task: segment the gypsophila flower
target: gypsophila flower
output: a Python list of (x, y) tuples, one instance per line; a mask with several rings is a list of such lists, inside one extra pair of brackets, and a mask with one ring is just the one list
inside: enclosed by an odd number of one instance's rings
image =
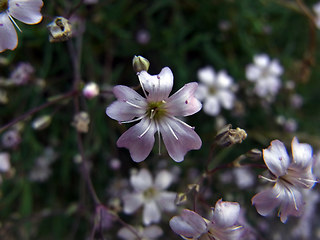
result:
[(2, 145), (6, 148), (13, 148), (17, 147), (20, 143), (21, 141), (21, 137), (19, 131), (15, 129), (11, 129), (13, 130), (9, 130), (3, 134), (1, 139), (2, 143)]
[(280, 77), (283, 72), (283, 67), (279, 64), (278, 60), (270, 60), (269, 56), (265, 54), (259, 54), (254, 56), (254, 60), (253, 64), (249, 64), (246, 68), (246, 76), (248, 80), (255, 83), (254, 91), (258, 96), (263, 98), (268, 97), (273, 98), (278, 92), (282, 84)]
[(4, 173), (9, 171), (11, 167), (10, 161), (10, 157), (9, 153), (5, 152), (0, 152), (0, 173)]
[(274, 177), (274, 179), (263, 178), (275, 183), (273, 188), (265, 190), (255, 195), (252, 199), (252, 203), (256, 208), (259, 214), (264, 216), (268, 215), (271, 211), (279, 206), (279, 212), (280, 220), (285, 223), (289, 215), (296, 216), (300, 216), (302, 213), (304, 203), (301, 191), (304, 189), (308, 189), (312, 188), (316, 181), (312, 171), (312, 164), (313, 160), (312, 155), (312, 149), (309, 144), (299, 143), (296, 137), (294, 137), (291, 144), (292, 152), (292, 160), (289, 156), (284, 145), (281, 141), (277, 140), (272, 141), (268, 149), (263, 149), (263, 157), (266, 165)]
[(174, 211), (176, 207), (175, 203), (176, 193), (167, 191), (166, 190), (170, 185), (173, 178), (170, 172), (163, 170), (158, 173), (153, 181), (152, 177), (150, 173), (147, 169), (142, 169), (137, 173), (133, 173), (130, 178), (130, 182), (133, 188), (134, 188), (134, 192), (130, 193), (125, 193), (122, 198), (124, 202), (124, 211), (126, 214), (130, 214), (134, 213), (137, 209), (143, 206), (143, 223), (146, 225), (159, 222), (161, 219), (161, 210), (168, 211)]
[(173, 75), (169, 67), (164, 67), (159, 75), (149, 75), (145, 70), (137, 73), (146, 98), (144, 98), (132, 89), (128, 87), (120, 85), (114, 87), (113, 91), (118, 100), (114, 102), (106, 109), (106, 114), (110, 117), (123, 123), (141, 121), (121, 135), (117, 142), (117, 146), (129, 149), (132, 159), (137, 162), (143, 161), (150, 153), (153, 147), (155, 140), (154, 135), (157, 131), (160, 144), (160, 134), (171, 158), (178, 162), (183, 161), (185, 154), (190, 150), (199, 149), (202, 143), (200, 138), (196, 133), (193, 128), (176, 117), (179, 116), (188, 116), (197, 112), (201, 109), (202, 105), (194, 96), (198, 84), (194, 82), (187, 84), (177, 92), (169, 97), (171, 91), (173, 86)]
[(28, 83), (29, 83), (32, 78), (35, 71), (35, 70), (30, 63), (22, 62), (18, 64), (16, 68), (12, 71), (8, 80), (14, 84), (17, 85), (24, 85)]
[(190, 210), (184, 209), (180, 215), (172, 218), (169, 223), (173, 231), (181, 236), (182, 238), (192, 240), (198, 239), (203, 240), (236, 240), (240, 239), (242, 232), (242, 226), (239, 226), (237, 223), (240, 212), (240, 208), (239, 204), (235, 202), (229, 202), (220, 200), (218, 200), (213, 211), (213, 216), (211, 221), (204, 218), (195, 212)]
[(42, 16), (40, 12), (41, 8), (43, 4), (42, 0), (0, 0), (0, 52), (1, 52), (7, 49), (14, 50), (18, 43), (18, 39), (16, 31), (14, 25), (21, 31), (18, 26), (15, 22), (13, 18), (17, 19), (22, 22), (28, 24), (37, 24), (42, 20)]
[(198, 71), (198, 78), (200, 81), (198, 88), (195, 95), (198, 99), (204, 102), (203, 111), (209, 115), (214, 116), (218, 115), (220, 112), (221, 106), (229, 110), (233, 108), (234, 104), (235, 96), (232, 87), (234, 87), (233, 79), (224, 71), (219, 71), (217, 74), (212, 67), (208, 66), (208, 67), (203, 68)]
[(91, 83), (87, 83), (84, 87), (82, 91), (83, 94), (87, 99), (91, 99), (99, 95), (99, 86), (94, 82), (89, 82)]
[[(118, 237), (124, 240), (154, 240), (160, 237), (163, 233), (162, 229), (158, 226), (154, 225), (152, 225), (144, 228), (141, 226), (136, 227), (132, 229), (127, 228), (129, 227), (124, 227), (119, 230), (117, 236), (118, 234)], [(135, 233), (133, 232), (134, 230), (135, 232)]]

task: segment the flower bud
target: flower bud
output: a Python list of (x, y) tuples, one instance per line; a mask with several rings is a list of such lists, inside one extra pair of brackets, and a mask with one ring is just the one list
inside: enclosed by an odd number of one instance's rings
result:
[(218, 145), (225, 147), (236, 144), (237, 143), (241, 143), (247, 136), (247, 132), (246, 134), (245, 130), (238, 128), (234, 129), (230, 128), (233, 126), (230, 124), (229, 124), (220, 131), (217, 135), (215, 139)]
[(41, 116), (35, 119), (32, 123), (32, 128), (35, 130), (42, 130), (49, 126), (51, 122), (51, 116), (47, 115), (43, 115), (45, 116)]
[(99, 87), (96, 83), (92, 82), (88, 83), (84, 86), (84, 87), (82, 91), (83, 95), (88, 99), (91, 99), (97, 96), (98, 94), (99, 96)]
[(132, 63), (133, 63), (133, 68), (135, 72), (148, 71), (150, 64), (150, 62), (145, 58), (141, 56), (134, 56)]
[(61, 17), (56, 17), (51, 23), (47, 25), (47, 27), (49, 31), (49, 41), (52, 42), (58, 42), (65, 41), (70, 39), (72, 35), (72, 26), (68, 19), (65, 18), (60, 16)]
[(261, 158), (262, 157), (262, 153), (261, 150), (257, 149), (251, 149), (250, 151), (246, 153), (246, 156), (249, 158), (253, 160), (257, 160)]
[(88, 126), (90, 122), (90, 118), (87, 112), (80, 112), (74, 116), (74, 119), (71, 125), (75, 127), (76, 128), (78, 132), (85, 133), (89, 132), (88, 131)]

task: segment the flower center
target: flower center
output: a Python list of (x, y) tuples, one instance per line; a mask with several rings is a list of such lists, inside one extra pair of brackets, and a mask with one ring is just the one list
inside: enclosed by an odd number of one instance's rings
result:
[(147, 108), (147, 115), (148, 115), (150, 119), (158, 120), (159, 119), (165, 115), (166, 115), (165, 103), (167, 103), (164, 100), (163, 101), (155, 102), (149, 102)]
[(0, 12), (2, 12), (8, 9), (8, 0), (0, 0)]
[(145, 199), (149, 200), (154, 199), (154, 198), (157, 194), (158, 193), (156, 189), (152, 187), (149, 188), (143, 192), (143, 195)]
[(217, 88), (213, 86), (212, 86), (210, 87), (209, 88), (209, 95), (215, 95), (217, 91)]

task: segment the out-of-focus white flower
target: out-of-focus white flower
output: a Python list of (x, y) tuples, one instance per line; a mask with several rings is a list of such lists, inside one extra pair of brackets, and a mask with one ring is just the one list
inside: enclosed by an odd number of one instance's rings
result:
[(21, 141), (21, 137), (19, 131), (15, 129), (11, 129), (13, 130), (9, 130), (3, 134), (1, 139), (2, 143), (2, 145), (6, 148), (13, 148), (17, 147), (20, 143)]
[(37, 24), (42, 20), (42, 16), (40, 12), (41, 8), (43, 4), (42, 0), (1, 0), (0, 3), (0, 52), (1, 52), (7, 49), (14, 50), (18, 43), (18, 39), (16, 31), (14, 25), (20, 30), (18, 26), (15, 22), (13, 18), (17, 19), (22, 22), (28, 24)]
[(244, 189), (250, 187), (254, 184), (255, 180), (253, 173), (250, 170), (250, 169), (243, 167), (238, 167), (240, 168), (235, 168), (233, 172), (235, 178), (235, 182), (240, 189)]
[(254, 91), (258, 96), (263, 98), (266, 97), (274, 97), (278, 92), (282, 84), (280, 78), (283, 72), (283, 68), (276, 59), (274, 60), (270, 60), (269, 56), (265, 54), (259, 54), (254, 56), (254, 60), (253, 64), (249, 64), (246, 68), (246, 76), (248, 80), (255, 83)]
[(90, 5), (97, 4), (99, 0), (84, 0), (84, 2), (83, 0), (84, 4)]
[(88, 83), (84, 86), (83, 91), (82, 90), (84, 96), (89, 99), (91, 99), (99, 95), (99, 87), (95, 82), (91, 82), (89, 83)]
[(139, 44), (143, 44), (143, 45), (148, 43), (149, 42), (151, 37), (150, 38), (150, 34), (149, 31), (145, 30), (146, 29), (142, 29), (138, 31), (136, 35), (136, 39)]
[(27, 84), (31, 80), (35, 70), (30, 63), (24, 62), (19, 63), (13, 72), (12, 71), (8, 80), (14, 84), (18, 85), (22, 85)]
[(240, 212), (240, 205), (235, 202), (229, 202), (220, 200), (216, 204), (213, 212), (213, 216), (211, 221), (204, 218), (195, 212), (190, 210), (184, 209), (180, 215), (172, 218), (169, 223), (173, 231), (178, 234), (183, 238), (193, 240), (197, 239), (204, 240), (209, 240), (213, 239), (220, 240), (236, 240), (240, 239), (242, 232), (242, 226), (239, 226), (237, 223)]
[[(160, 237), (163, 233), (162, 229), (159, 226), (153, 225), (145, 227), (140, 226), (130, 229), (127, 227), (121, 228), (118, 232), (118, 237), (124, 240), (154, 240)], [(134, 230), (135, 232), (135, 233), (133, 232)]]
[(1, 173), (8, 172), (10, 170), (11, 166), (10, 161), (10, 157), (9, 153), (5, 152), (1, 152), (0, 155), (0, 171)]
[(221, 106), (229, 110), (233, 108), (234, 104), (235, 96), (232, 88), (235, 86), (231, 77), (224, 71), (219, 71), (217, 74), (212, 67), (209, 66), (202, 68), (198, 71), (198, 78), (200, 81), (198, 88), (195, 95), (199, 100), (204, 102), (203, 110), (209, 115), (214, 116), (218, 115), (220, 112)]
[(183, 161), (186, 153), (191, 150), (200, 148), (203, 143), (193, 128), (178, 118), (177, 117), (189, 116), (199, 111), (202, 106), (198, 99), (194, 95), (197, 88), (198, 84), (194, 82), (188, 83), (177, 92), (169, 97), (171, 91), (173, 86), (173, 75), (171, 69), (166, 67), (157, 75), (151, 75), (144, 71), (137, 73), (144, 93), (146, 98), (143, 97), (129, 87), (119, 85), (114, 87), (113, 91), (118, 100), (114, 102), (106, 109), (106, 114), (110, 117), (122, 123), (129, 123), (141, 121), (132, 127), (120, 136), (117, 142), (117, 146), (129, 149), (131, 157), (135, 162), (141, 162), (149, 155), (154, 145), (155, 139), (154, 135), (157, 131), (160, 142), (160, 133), (164, 143), (169, 154), (172, 159), (178, 162)]
[(291, 144), (292, 152), (292, 160), (289, 156), (284, 145), (281, 141), (277, 140), (272, 141), (268, 149), (263, 149), (263, 157), (266, 165), (274, 177), (274, 179), (267, 179), (272, 182), (275, 183), (273, 188), (265, 190), (255, 195), (252, 199), (252, 203), (256, 208), (259, 214), (264, 216), (268, 215), (271, 211), (279, 206), (279, 212), (280, 220), (284, 223), (290, 215), (295, 216), (300, 216), (303, 211), (303, 202), (302, 189), (308, 189), (312, 188), (316, 181), (312, 171), (312, 165), (313, 161), (312, 154), (312, 149), (309, 144), (299, 143), (296, 137), (294, 137)]
[(161, 210), (168, 211), (174, 211), (176, 207), (175, 203), (176, 193), (164, 190), (169, 187), (172, 182), (173, 177), (171, 173), (165, 170), (160, 171), (156, 176), (154, 182), (150, 173), (147, 169), (141, 169), (138, 173), (134, 173), (131, 175), (130, 182), (133, 188), (134, 188), (134, 192), (124, 194), (122, 198), (124, 202), (124, 212), (127, 214), (131, 214), (143, 205), (143, 223), (146, 225), (159, 222), (161, 219)]
[(316, 3), (314, 6), (313, 4), (313, 9), (316, 15), (315, 18), (315, 22), (318, 28), (320, 28), (320, 2)]

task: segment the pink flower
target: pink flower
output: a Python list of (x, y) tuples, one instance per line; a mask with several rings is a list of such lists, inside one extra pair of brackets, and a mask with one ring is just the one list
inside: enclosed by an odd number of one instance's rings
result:
[(41, 16), (40, 10), (43, 5), (42, 0), (2, 0), (0, 3), (0, 52), (5, 51), (3, 50), (9, 49), (13, 50), (17, 47), (18, 41), (17, 34), (14, 28), (14, 25), (20, 30), (18, 26), (15, 22), (13, 18), (15, 18), (24, 23), (29, 24), (35, 24), (39, 23), (42, 19), (42, 14)]
[(169, 98), (173, 85), (173, 75), (169, 67), (164, 67), (159, 75), (149, 75), (145, 70), (138, 73), (139, 79), (146, 98), (143, 97), (129, 87), (119, 85), (114, 87), (113, 91), (118, 100), (114, 102), (106, 109), (106, 114), (110, 117), (122, 123), (127, 123), (141, 120), (139, 123), (132, 127), (121, 136), (117, 142), (117, 146), (129, 149), (132, 159), (137, 162), (143, 161), (150, 153), (153, 147), (155, 140), (154, 135), (157, 131), (159, 140), (161, 135), (170, 157), (179, 162), (183, 161), (185, 154), (190, 150), (200, 148), (202, 143), (200, 138), (196, 133), (193, 128), (176, 117), (179, 116), (186, 116), (191, 115), (199, 111), (202, 106), (198, 99), (194, 98), (194, 94), (198, 85), (194, 82), (187, 84)]
[(190, 210), (184, 209), (180, 216), (176, 216), (171, 219), (169, 223), (173, 231), (178, 234), (183, 238), (192, 240), (196, 239), (205, 240), (209, 240), (213, 239), (218, 240), (236, 240), (240, 239), (242, 232), (242, 226), (237, 225), (238, 218), (240, 213), (240, 208), (239, 204), (235, 202), (229, 202), (220, 200), (216, 204), (213, 213), (213, 217), (211, 221), (208, 220), (202, 217), (198, 214)]
[(283, 143), (281, 141), (277, 140), (272, 141), (268, 149), (263, 149), (263, 157), (266, 165), (274, 177), (274, 179), (266, 179), (275, 183), (273, 188), (265, 190), (255, 195), (252, 199), (252, 204), (254, 204), (259, 214), (266, 216), (275, 208), (279, 206), (279, 212), (280, 220), (284, 223), (289, 215), (298, 216), (302, 215), (302, 209), (304, 204), (302, 194), (302, 189), (311, 189), (316, 181), (312, 173), (312, 147), (308, 144), (300, 144), (295, 136), (291, 143), (292, 153), (292, 161), (290, 158)]

